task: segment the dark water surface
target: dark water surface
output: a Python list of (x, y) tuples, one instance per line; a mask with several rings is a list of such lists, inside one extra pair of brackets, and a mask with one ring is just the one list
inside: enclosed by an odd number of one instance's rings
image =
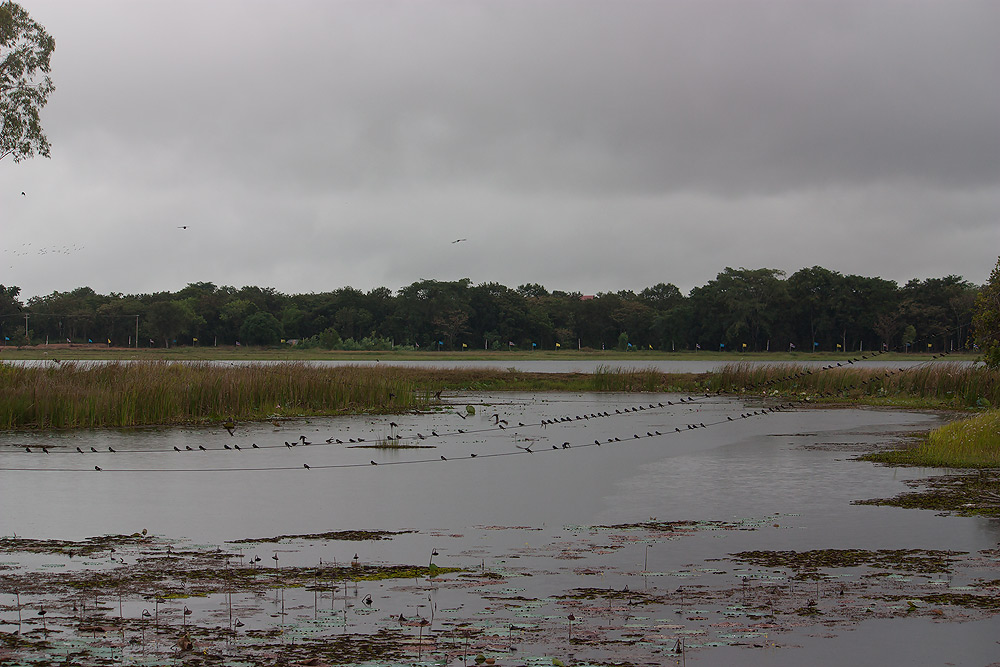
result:
[[(484, 592), (446, 584), (427, 588), (368, 584), (375, 606), (326, 599), (345, 632), (375, 632), (401, 613), (411, 617), (436, 604), (439, 620), (494, 622), (519, 652), (515, 658), (495, 648), (502, 664), (529, 664), (529, 656), (692, 664), (987, 664), (1000, 658), (996, 617), (941, 604), (943, 612), (904, 614), (887, 602), (863, 597), (864, 569), (835, 570), (817, 591), (832, 624), (792, 615), (768, 629), (742, 615), (771, 578), (788, 587), (786, 596), (818, 596), (784, 573), (726, 560), (734, 553), (753, 550), (909, 549), (962, 551), (979, 560), (954, 574), (898, 579), (901, 592), (914, 596), (928, 586), (959, 590), (978, 580), (1000, 579), (995, 552), (1000, 541), (999, 522), (885, 507), (851, 505), (854, 500), (892, 496), (908, 489), (903, 482), (941, 471), (885, 468), (852, 460), (859, 452), (936, 426), (940, 419), (933, 414), (879, 409), (801, 409), (744, 416), (762, 406), (713, 396), (679, 404), (680, 395), (590, 394), (461, 395), (439, 413), (238, 425), (233, 437), (220, 427), (1, 434), (0, 443), (0, 536), (70, 539), (141, 531), (180, 543), (279, 554), (283, 566), (350, 560), (356, 553), (364, 562), (426, 564), (433, 549), (437, 565), (503, 572), (503, 594), (523, 601), (498, 607)], [(295, 540), (259, 547), (226, 545), (227, 540), (360, 529), (415, 531), (389, 540), (357, 542)], [(578, 588), (626, 588), (675, 597), (633, 613), (619, 601), (578, 602), (555, 597)], [(12, 568), (77, 567), (48, 556), (3, 555)], [(831, 594), (835, 580), (855, 586), (851, 611), (839, 615)], [(243, 600), (246, 618), (263, 630), (273, 623), (261, 601)], [(312, 592), (288, 590), (285, 604), (308, 608), (317, 624), (320, 613)], [(690, 531), (668, 534), (624, 526), (651, 522), (692, 522)], [(397, 435), (426, 448), (385, 450), (356, 447)], [(575, 613), (585, 644), (568, 643), (566, 613)], [(210, 618), (218, 599), (188, 601), (195, 613)], [(122, 604), (136, 616), (149, 601), (136, 598)], [(0, 621), (15, 618), (1, 589)], [(630, 640), (605, 645), (612, 631)], [(677, 590), (701, 586), (701, 599)], [(684, 637), (685, 655), (669, 652)]]

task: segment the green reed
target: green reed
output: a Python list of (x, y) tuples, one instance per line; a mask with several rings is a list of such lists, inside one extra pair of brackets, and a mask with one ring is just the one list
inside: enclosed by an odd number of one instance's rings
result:
[(298, 362), (261, 365), (227, 365), (207, 363), (180, 364), (156, 361), (135, 363), (78, 364), (70, 362), (51, 367), (0, 366), (0, 428), (83, 427), (125, 427), (156, 424), (196, 423), (224, 419), (248, 420), (306, 415), (373, 412), (398, 412), (425, 406), (429, 400), (417, 390), (416, 384), (390, 368), (366, 368), (350, 366), (322, 367)]
[[(643, 392), (665, 391), (670, 384), (669, 380), (670, 376), (654, 369), (628, 368), (614, 367), (599, 365), (593, 374), (592, 381), (592, 388), (597, 391), (626, 392)], [(690, 383), (686, 383), (685, 390), (694, 388)]]
[(821, 396), (871, 404), (964, 408), (1000, 405), (1000, 373), (981, 366), (942, 362), (930, 363), (902, 370), (892, 367), (861, 367), (843, 362), (841, 366), (824, 370), (792, 364), (730, 364), (708, 376), (708, 388), (714, 391), (742, 394), (771, 394), (787, 396)]
[[(866, 455), (864, 459), (894, 465), (909, 465), (927, 467), (956, 468), (1000, 468), (1000, 410), (991, 410), (968, 418), (955, 421), (933, 430), (915, 446), (908, 447)], [(993, 488), (994, 493), (1000, 490)]]
[(932, 430), (925, 443), (916, 448), (914, 453), (924, 465), (951, 467), (1000, 467), (1000, 410), (991, 410)]

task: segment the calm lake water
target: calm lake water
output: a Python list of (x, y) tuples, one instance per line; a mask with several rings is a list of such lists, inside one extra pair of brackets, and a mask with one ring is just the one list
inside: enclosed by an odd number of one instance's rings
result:
[[(504, 628), (515, 622), (546, 624), (546, 635), (522, 635), (519, 655), (623, 657), (665, 661), (680, 632), (692, 650), (683, 659), (703, 665), (986, 664), (1000, 658), (995, 615), (956, 622), (961, 613), (948, 608), (943, 618), (888, 618), (876, 613), (852, 623), (774, 628), (757, 649), (738, 646), (719, 624), (733, 620), (732, 601), (682, 599), (667, 607), (630, 620), (647, 639), (637, 647), (602, 649), (565, 644), (565, 610), (576, 610), (581, 632), (603, 633), (605, 618), (589, 607), (569, 607), (556, 594), (583, 587), (673, 592), (681, 586), (735, 591), (749, 572), (755, 582), (776, 574), (727, 561), (731, 554), (748, 550), (879, 549), (940, 549), (974, 553), (999, 547), (1000, 522), (938, 515), (932, 512), (850, 504), (856, 500), (892, 496), (907, 490), (905, 482), (941, 471), (887, 468), (852, 460), (859, 451), (935, 427), (940, 417), (920, 412), (862, 409), (799, 409), (742, 417), (762, 407), (730, 398), (576, 393), (451, 396), (450, 407), (438, 413), (290, 421), (280, 425), (240, 424), (232, 437), (222, 428), (141, 429), (128, 431), (10, 432), (0, 434), (0, 535), (73, 540), (141, 531), (187, 544), (222, 545), (233, 539), (364, 529), (415, 532), (372, 543), (296, 540), (246, 550), (280, 554), (283, 566), (348, 560), (356, 554), (365, 562), (425, 564), (434, 549), (436, 564), (508, 572), (504, 594), (545, 601), (535, 616), (492, 606), (466, 588), (435, 587), (433, 593), (370, 584), (376, 611), (363, 616), (343, 615), (352, 632), (375, 632), (399, 614), (424, 614), (429, 603), (455, 619), (490, 618)], [(1000, 579), (996, 559), (935, 585), (960, 588), (976, 578)], [(652, 534), (621, 526), (651, 521), (692, 523), (690, 534)], [(357, 447), (395, 436), (422, 449), (370, 449)], [(262, 629), (272, 620), (248, 599), (245, 614)], [(42, 567), (37, 557), (3, 556), (21, 568)], [(212, 614), (210, 599), (189, 601), (197, 614)], [(312, 606), (314, 594), (298, 591), (297, 605)], [(860, 586), (861, 572), (837, 574)], [(12, 621), (12, 610), (0, 607), (0, 620)], [(144, 601), (125, 603), (137, 615)]]

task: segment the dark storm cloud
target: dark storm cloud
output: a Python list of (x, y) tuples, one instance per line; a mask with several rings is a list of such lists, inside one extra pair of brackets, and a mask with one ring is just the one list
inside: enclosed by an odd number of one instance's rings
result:
[[(1000, 88), (991, 82), (1000, 65), (1000, 42), (991, 28), (1000, 24), (1000, 5), (993, 3), (770, 2), (488, 3), (207, 3), (114, 4), (118, 20), (93, 24), (97, 60), (77, 90), (95, 125), (109, 125), (140, 148), (164, 140), (183, 148), (199, 168), (225, 171), (241, 160), (241, 176), (348, 187), (417, 184), (460, 179), (512, 188), (659, 192), (690, 188), (724, 194), (887, 181), (969, 186), (995, 183), (1000, 172)], [(171, 36), (150, 42), (150, 30)]]

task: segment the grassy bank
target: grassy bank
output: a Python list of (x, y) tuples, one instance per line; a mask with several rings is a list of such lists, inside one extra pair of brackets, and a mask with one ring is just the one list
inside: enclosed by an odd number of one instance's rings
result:
[[(993, 410), (954, 422), (933, 430), (927, 437), (916, 446), (887, 452), (881, 452), (866, 456), (867, 460), (897, 465), (911, 465), (925, 467), (964, 468), (1000, 468), (1000, 410)], [(1000, 488), (993, 488), (994, 493), (1000, 495)]]
[(903, 370), (890, 368), (870, 368), (847, 365), (826, 370), (808, 369), (792, 364), (730, 364), (706, 376), (705, 389), (736, 394), (777, 395), (791, 397), (811, 396), (821, 399), (873, 405), (955, 409), (986, 408), (1000, 404), (1000, 373), (978, 366), (946, 362), (935, 362)]

